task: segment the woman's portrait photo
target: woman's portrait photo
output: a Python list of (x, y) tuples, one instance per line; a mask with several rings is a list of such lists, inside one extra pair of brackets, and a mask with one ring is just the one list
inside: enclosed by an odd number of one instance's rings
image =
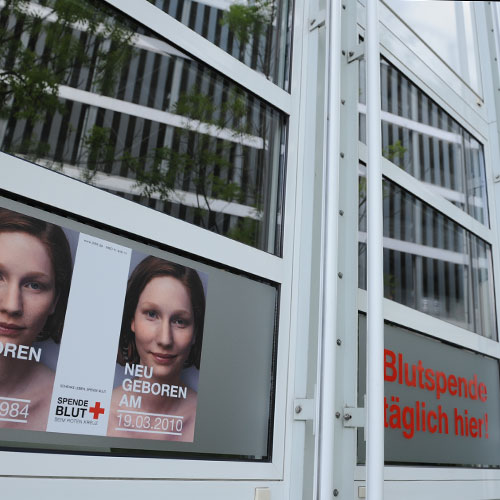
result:
[(54, 381), (55, 372), (41, 361), (44, 344), (60, 344), (71, 282), (73, 263), (68, 239), (61, 227), (0, 207), (0, 427), (33, 430), (46, 430), (47, 421)]
[(193, 442), (197, 402), (197, 385), (199, 374), (205, 311), (205, 291), (200, 274), (206, 280), (206, 276), (191, 268), (155, 257), (149, 256), (138, 262), (132, 258), (131, 273), (128, 281), (117, 357), (118, 361), (117, 369), (123, 373), (122, 380), (113, 391), (108, 431), (108, 436), (115, 436)]

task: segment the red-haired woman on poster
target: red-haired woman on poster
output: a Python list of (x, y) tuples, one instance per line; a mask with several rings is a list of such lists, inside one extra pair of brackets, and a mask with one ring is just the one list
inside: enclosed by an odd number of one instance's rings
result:
[(118, 360), (133, 377), (124, 380), (121, 386), (114, 389), (108, 432), (110, 436), (189, 441), (193, 441), (197, 399), (197, 392), (181, 382), (181, 370), (194, 365), (199, 370), (205, 309), (205, 297), (202, 283), (196, 271), (188, 267), (150, 256), (143, 260), (133, 271), (128, 281), (120, 339)]
[(62, 332), (72, 274), (72, 259), (68, 241), (61, 227), (0, 207), (0, 427), (16, 428), (30, 430), (45, 430), (54, 380), (54, 372), (40, 361), (41, 349), (33, 347), (34, 343), (51, 339), (59, 344)]

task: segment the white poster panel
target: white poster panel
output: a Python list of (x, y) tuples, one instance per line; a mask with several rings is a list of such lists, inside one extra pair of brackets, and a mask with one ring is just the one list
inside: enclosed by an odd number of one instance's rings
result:
[(73, 273), (73, 281), (69, 298), (49, 416), (47, 431), (83, 434), (102, 435), (106, 434), (118, 342), (131, 250), (85, 234), (80, 234)]

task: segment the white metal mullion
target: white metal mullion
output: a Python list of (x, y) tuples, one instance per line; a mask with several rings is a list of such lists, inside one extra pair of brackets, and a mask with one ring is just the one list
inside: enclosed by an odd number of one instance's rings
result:
[[(283, 471), (285, 490), (285, 498), (292, 500), (301, 500), (304, 483), (304, 469), (306, 430), (306, 421), (295, 421), (290, 425), (294, 409), (290, 402), (295, 398), (307, 398), (307, 382), (308, 358), (306, 354), (309, 337), (308, 324), (309, 298), (308, 287), (310, 268), (310, 261), (308, 247), (312, 241), (303, 230), (304, 210), (309, 213), (308, 206), (303, 200), (306, 196), (311, 178), (305, 169), (299, 167), (304, 156), (304, 148), (308, 147), (306, 116), (311, 117), (307, 103), (312, 97), (306, 92), (310, 67), (314, 58), (308, 59), (307, 55), (311, 53), (305, 2), (294, 2), (294, 63), (297, 70), (292, 73), (291, 88), (296, 98), (293, 102), (293, 108), (289, 124), (286, 183), (285, 188), (283, 236), (283, 255), (289, 279), (286, 286), (282, 287), (281, 312), (288, 322), (289, 328), (281, 322), (280, 331), (286, 331), (289, 344), (288, 357), (288, 371), (285, 383), (276, 386), (282, 388), (276, 392), (286, 397), (285, 404), (287, 411), (282, 420), (282, 426), (286, 421), (286, 431), (283, 444), (275, 439), (274, 444), (273, 459), (276, 451), (283, 453)], [(283, 300), (285, 292), (289, 297), (288, 303)], [(276, 413), (275, 426), (281, 417)]]
[(292, 96), (270, 81), (265, 76), (258, 73), (233, 57), (172, 17), (145, 0), (103, 0), (107, 3), (120, 10), (142, 24), (173, 43), (182, 41), (182, 48), (199, 60), (213, 68), (266, 101), (286, 114), (290, 114), (292, 107)]
[[(280, 210), (275, 199), (273, 215), (281, 216), (281, 223), (274, 232), (276, 238), (282, 236), (282, 257), (281, 261), (283, 278), (280, 290), (279, 315), (279, 340), (277, 348), (276, 387), (274, 406), (273, 463), (279, 468), (287, 488), (291, 488), (290, 469), (303, 463), (303, 455), (294, 457), (297, 461), (293, 464), (290, 452), (297, 444), (294, 440), (295, 436), (290, 432), (286, 432), (294, 411), (290, 403), (295, 396), (294, 387), (294, 365), (296, 344), (298, 335), (294, 314), (296, 310), (297, 288), (293, 274), (296, 269), (294, 262), (300, 255), (297, 246), (297, 239), (301, 237), (295, 223), (301, 215), (298, 200), (298, 191), (301, 187), (298, 170), (300, 165), (298, 155), (303, 143), (300, 134), (302, 123), (299, 117), (303, 105), (301, 92), (303, 92), (301, 70), (303, 62), (302, 55), (302, 25), (304, 2), (298, 2), (294, 7), (294, 17), (296, 21), (294, 36), (294, 61), (297, 71), (292, 74), (291, 89), (295, 98), (291, 103), (287, 143), (286, 158), (283, 160), (284, 148), (277, 137), (275, 156), (277, 168), (280, 161), (286, 161), (286, 175), (281, 177), (285, 194)], [(280, 182), (279, 176), (277, 171), (273, 182)]]
[[(425, 188), (422, 182), (407, 173), (386, 159), (382, 157), (382, 172), (385, 177), (411, 193), (452, 220), (488, 243), (493, 244), (493, 237), (491, 229), (485, 226), (475, 219), (467, 214), (447, 200), (440, 196)], [(361, 161), (366, 162), (367, 158), (366, 146), (362, 143), (358, 143), (359, 153), (359, 157)]]
[(336, 380), (336, 355), (335, 340), (337, 321), (337, 294), (338, 224), (339, 191), (338, 187), (340, 147), (340, 81), (341, 65), (340, 61), (341, 45), (341, 1), (335, 0), (328, 3), (327, 10), (327, 59), (326, 83), (327, 93), (327, 114), (328, 118), (326, 128), (326, 155), (323, 167), (323, 199), (322, 220), (321, 307), (322, 314), (320, 340), (321, 351), (318, 352), (318, 365), (319, 373), (318, 437), (317, 496), (318, 500), (326, 500), (331, 498), (334, 484), (333, 475), (335, 440), (334, 424)]
[(367, 34), (365, 43), (367, 67), (366, 77), (367, 85), (367, 150), (368, 154), (367, 189), (367, 313), (368, 317), (366, 355), (367, 364), (366, 373), (366, 478), (368, 500), (383, 500), (384, 438), (384, 370), (383, 366), (384, 340), (383, 305), (384, 286), (383, 281), (383, 228), (381, 151), (380, 86), (379, 0), (373, 0), (367, 3)]
[[(497, 342), (443, 320), (398, 303), (388, 299), (384, 299), (384, 319), (399, 325), (404, 328), (408, 328), (428, 335), (440, 340), (451, 343), (500, 360), (500, 343)], [(367, 292), (358, 288), (358, 307), (361, 312), (366, 312), (367, 308)]]
[[(460, 467), (428, 467), (420, 466), (411, 468), (403, 466), (386, 466), (384, 472), (384, 476), (387, 481), (449, 481), (456, 480), (464, 482), (467, 481), (475, 481), (500, 480), (500, 470), (496, 469), (483, 469)], [(355, 479), (359, 481), (364, 479), (364, 466), (356, 466)], [(445, 495), (443, 498), (458, 498)], [(434, 496), (433, 498), (442, 498)], [(463, 496), (459, 498), (467, 498)]]
[[(358, 220), (360, 209), (358, 197), (359, 191), (359, 182), (357, 169), (353, 168), (358, 158), (357, 141), (359, 134), (359, 123), (356, 111), (359, 98), (360, 64), (348, 62), (347, 58), (342, 58), (341, 71), (340, 142), (344, 156), (340, 161), (339, 182), (339, 206), (341, 210), (338, 214), (338, 270), (342, 272), (342, 279), (338, 279), (337, 304), (337, 326), (336, 335), (340, 345), (336, 346), (336, 375), (335, 403), (337, 410), (344, 407), (358, 407), (358, 361), (359, 349), (357, 332), (358, 328), (357, 290), (358, 284), (358, 260), (362, 259), (358, 249)], [(339, 498), (357, 498), (354, 486), (354, 465), (357, 459), (357, 429), (344, 428), (339, 418), (335, 429), (334, 456), (334, 476), (335, 487), (340, 491)], [(360, 50), (356, 23), (356, 2), (344, 2), (346, 8), (342, 10), (342, 47), (349, 50)]]
[[(281, 284), (286, 277), (283, 259), (190, 224), (139, 204), (133, 203), (115, 195), (10, 155), (0, 152), (0, 170), (1, 188), (7, 191), (116, 228), (178, 249), (270, 280)], [(223, 244), (224, 251), (220, 251)]]
[[(498, 144), (498, 125), (496, 121), (490, 125), (491, 133), (491, 141), (485, 145), (485, 163), (487, 183), (487, 201), (486, 210), (488, 210), (488, 218), (490, 226), (492, 229), (492, 240), (494, 243), (494, 247), (491, 253), (492, 269), (492, 276), (489, 276), (491, 291), (492, 289), (492, 302), (494, 307), (491, 313), (493, 315), (492, 322), (496, 331), (496, 339), (500, 338), (498, 330), (500, 305), (500, 294), (498, 293), (500, 282), (499, 278), (500, 272), (500, 255), (498, 250), (499, 236), (498, 220), (500, 215), (495, 208), (495, 195), (499, 191), (495, 192), (494, 175), (493, 169), (495, 164), (499, 159)], [(485, 94), (487, 93), (485, 88)]]

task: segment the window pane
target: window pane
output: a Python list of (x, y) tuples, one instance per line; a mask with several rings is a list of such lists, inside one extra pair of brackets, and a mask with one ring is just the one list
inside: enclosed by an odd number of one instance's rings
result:
[(292, 0), (286, 0), (155, 0), (147, 0), (248, 66), (264, 75), (274, 83), (289, 91), (291, 27), (292, 21)]
[[(384, 180), (383, 190), (384, 220), (384, 296), (389, 299), (492, 339), (497, 339), (494, 305), (492, 258), (490, 246), (439, 212), (390, 181)], [(360, 178), (359, 221), (359, 287), (366, 290), (366, 202), (364, 168)]]
[[(489, 469), (498, 469), (500, 465), (499, 442), (490, 429), (498, 429), (500, 422), (500, 401), (496, 396), (500, 391), (500, 366), (497, 358), (489, 357), (416, 332), (402, 326), (384, 322), (384, 349), (385, 379), (383, 384), (385, 400), (384, 423), (384, 458), (386, 465), (392, 465), (420, 467), (427, 465), (441, 467), (445, 466)], [(358, 375), (358, 406), (363, 407), (366, 393), (366, 361), (367, 315), (359, 314)], [(365, 464), (366, 450), (363, 431), (360, 427), (357, 441), (358, 464)], [(470, 433), (469, 422), (476, 422), (474, 432)], [(475, 495), (457, 494), (457, 498), (469, 498)], [(437, 395), (437, 377), (440, 388)], [(430, 498), (424, 493), (420, 498)], [(407, 494), (399, 498), (408, 498)]]
[(4, 71), (0, 85), (0, 144), (2, 150), (28, 159), (173, 216), (272, 253), (280, 253), (284, 138), (286, 133), (285, 118), (259, 98), (250, 94), (198, 61), (194, 60), (142, 27), (102, 3), (70, 0), (59, 2), (54, 0), (40, 4), (17, 2), (23, 8), (17, 10), (8, 2), (0, 11), (0, 68)]
[[(461, 126), (400, 72), (386, 61), (381, 62), (381, 78), (382, 134), (383, 156), (425, 184), (427, 188), (442, 196), (484, 224), (489, 226), (483, 146)], [(361, 62), (360, 71), (360, 140), (365, 141), (365, 65)]]
[[(477, 45), (475, 38), (473, 13), (470, 1), (417, 1), (387, 0), (387, 3), (433, 51), (474, 89), (480, 93)], [(407, 38), (407, 42), (411, 43), (411, 38)], [(445, 18), (447, 23), (442, 23)]]
[[(26, 415), (13, 414), (14, 421), (5, 419), (9, 404), (0, 409), (0, 446), (4, 449), (32, 449), (119, 456), (199, 458), (217, 460), (271, 461), (278, 327), (279, 285), (173, 253), (82, 224), (75, 220), (52, 214), (0, 197), (0, 207), (7, 208), (0, 215), (2, 227), (26, 227), (30, 238), (44, 238), (60, 259), (57, 277), (63, 300), (56, 319), (39, 320), (28, 335), (9, 340), (12, 347), (19, 347), (21, 342), (38, 353), (39, 365), (25, 355), (9, 359), (5, 356), (6, 336), (1, 332), (0, 367), (4, 375), (8, 361), (9, 377), (2, 376), (0, 399), (13, 398), (27, 402)], [(162, 371), (148, 353), (144, 327), (140, 336), (135, 317), (141, 303), (155, 317), (183, 296), (187, 298), (193, 327), (196, 333), (186, 361)], [(187, 294), (167, 295), (165, 288), (147, 296), (147, 286), (164, 277), (173, 279)], [(4, 238), (0, 254), (3, 274), (12, 264), (8, 254), (23, 248), (23, 239), (10, 242)], [(96, 401), (106, 411), (96, 427), (88, 425), (88, 410)], [(180, 393), (175, 404), (163, 390), (171, 383), (190, 393), (190, 407)], [(33, 269), (33, 253), (24, 251), (25, 260), (15, 269)], [(120, 427), (119, 413), (130, 431), (118, 432), (110, 415), (116, 416)], [(194, 436), (190, 433), (176, 423), (182, 418), (194, 424)], [(66, 396), (84, 402), (57, 408)], [(133, 315), (134, 327), (122, 329), (122, 319)], [(149, 364), (151, 369), (147, 377), (135, 368)], [(25, 386), (19, 383), (20, 374), (29, 373)], [(175, 347), (155, 346), (165, 353)], [(127, 392), (128, 403), (122, 398), (120, 388)], [(111, 397), (120, 395), (118, 409)], [(0, 307), (7, 308), (3, 291)], [(59, 227), (47, 228), (43, 220)], [(80, 418), (71, 418), (76, 408)], [(183, 307), (173, 312), (179, 316)], [(178, 316), (171, 321), (180, 324)]]

